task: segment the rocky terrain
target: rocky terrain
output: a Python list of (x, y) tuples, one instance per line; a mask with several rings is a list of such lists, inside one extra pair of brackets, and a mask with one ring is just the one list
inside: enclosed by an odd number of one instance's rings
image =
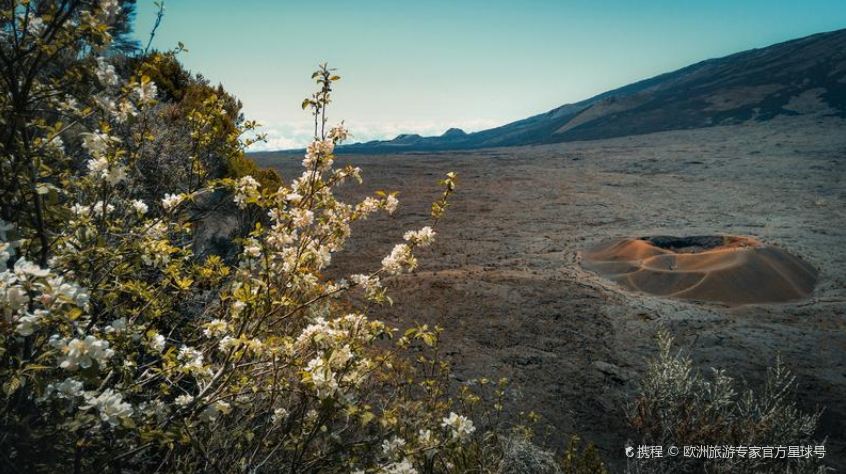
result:
[[(422, 254), (419, 272), (390, 280), (396, 305), (376, 310), (378, 315), (401, 326), (422, 321), (445, 327), (445, 343), (461, 380), (482, 376), (507, 376), (514, 381), (508, 395), (513, 417), (519, 418), (518, 409), (537, 410), (554, 431), (548, 442), (559, 442), (565, 433), (577, 433), (597, 443), (613, 467), (624, 463), (623, 448), (630, 435), (622, 413), (648, 358), (656, 354), (654, 335), (659, 328), (668, 328), (701, 368), (719, 367), (752, 384), (759, 383), (779, 355), (796, 374), (803, 409), (825, 406), (819, 437), (829, 436), (827, 460), (835, 467), (846, 470), (846, 210), (846, 121), (825, 112), (798, 116), (777, 115), (770, 120), (591, 141), (479, 150), (391, 155), (338, 154), (339, 164), (354, 163), (365, 170), (365, 185), (345, 189), (351, 199), (379, 189), (400, 191), (401, 209), (392, 217), (379, 217), (356, 229), (351, 247), (335, 257), (336, 266), (347, 273), (374, 268), (405, 230), (426, 224), (429, 204), (439, 192), (436, 180), (449, 170), (458, 171), (462, 182), (432, 250)], [(791, 303), (730, 306), (665, 298), (630, 291), (585, 269), (580, 262), (583, 250), (608, 239), (650, 235), (723, 235), (747, 236), (800, 257), (816, 269), (819, 280), (810, 298)], [(301, 156), (282, 154), (255, 155), (261, 165), (277, 167), (287, 179), (299, 174)]]

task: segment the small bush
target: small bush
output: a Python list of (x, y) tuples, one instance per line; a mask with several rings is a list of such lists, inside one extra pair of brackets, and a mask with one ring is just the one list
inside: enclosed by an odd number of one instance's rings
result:
[[(639, 434), (641, 445), (670, 447), (675, 446), (814, 446), (823, 444), (813, 439), (821, 412), (817, 411), (808, 413), (801, 411), (792, 399), (795, 379), (779, 360), (774, 367), (768, 369), (765, 385), (758, 391), (751, 389), (737, 390), (734, 379), (721, 370), (714, 369), (709, 378), (695, 370), (691, 359), (679, 352), (672, 353), (672, 338), (663, 330), (658, 336), (659, 355), (649, 365), (641, 384), (641, 391), (628, 413), (629, 421)], [(765, 458), (701, 459), (681, 456), (645, 459), (631, 467), (636, 472), (786, 472), (818, 473), (826, 470), (817, 457), (778, 459)]]
[(251, 176), (256, 179), (263, 188), (271, 189), (277, 188), (283, 184), (281, 177), (275, 170), (268, 168), (260, 168), (253, 160), (242, 154), (229, 158), (225, 171), (224, 177), (239, 179), (246, 176)]
[(561, 473), (561, 469), (556, 460), (554, 454), (535, 445), (529, 440), (522, 436), (515, 435), (505, 440), (503, 454), (499, 472), (502, 474), (557, 474)]
[(602, 460), (596, 447), (591, 443), (584, 443), (578, 435), (572, 435), (568, 443), (562, 461), (562, 470), (563, 474), (607, 474), (607, 470)]

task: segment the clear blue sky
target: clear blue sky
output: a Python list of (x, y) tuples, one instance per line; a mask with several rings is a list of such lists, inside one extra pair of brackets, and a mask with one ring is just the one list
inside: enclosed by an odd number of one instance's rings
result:
[[(323, 0), (170, 0), (166, 2), (166, 15), (153, 45), (168, 50), (182, 40), (190, 51), (181, 58), (188, 68), (224, 85), (244, 102), (246, 116), (262, 123), (271, 137), (270, 149), (304, 145), (309, 133), (308, 117), (298, 106), (313, 87), (308, 76), (323, 60), (338, 68), (343, 80), (338, 84), (332, 119), (345, 119), (356, 139), (391, 138), (400, 132), (438, 134), (455, 125), (471, 132), (518, 119), (702, 60), (811, 34), (846, 27), (846, 0), (629, 0), (580, 1), (558, 0), (416, 0)], [(153, 0), (138, 0), (137, 35), (144, 39), (154, 21)]]

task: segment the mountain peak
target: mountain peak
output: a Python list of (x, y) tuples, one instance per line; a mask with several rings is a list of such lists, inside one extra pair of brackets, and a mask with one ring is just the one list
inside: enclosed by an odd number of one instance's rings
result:
[(400, 144), (405, 143), (413, 143), (421, 139), (421, 135), (417, 134), (398, 134), (394, 139), (390, 140), (390, 143), (396, 143)]
[(458, 137), (462, 137), (467, 135), (468, 134), (461, 129), (459, 128), (450, 128), (444, 132), (441, 136), (443, 138)]

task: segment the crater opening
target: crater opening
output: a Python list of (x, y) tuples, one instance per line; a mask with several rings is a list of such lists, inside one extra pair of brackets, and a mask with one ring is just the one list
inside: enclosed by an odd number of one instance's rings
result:
[(695, 253), (728, 245), (733, 240), (738, 240), (738, 237), (714, 236), (695, 236), (685, 237), (663, 236), (651, 236), (649, 237), (641, 237), (641, 240), (647, 241), (656, 247), (681, 253)]
[(616, 282), (628, 289), (661, 296), (691, 300), (716, 302), (733, 306), (746, 304), (787, 302), (806, 298), (812, 293), (818, 278), (818, 271), (805, 261), (777, 247), (767, 246), (753, 237), (713, 235), (679, 237), (660, 235), (620, 239), (602, 243), (583, 252), (582, 264), (585, 268)]

